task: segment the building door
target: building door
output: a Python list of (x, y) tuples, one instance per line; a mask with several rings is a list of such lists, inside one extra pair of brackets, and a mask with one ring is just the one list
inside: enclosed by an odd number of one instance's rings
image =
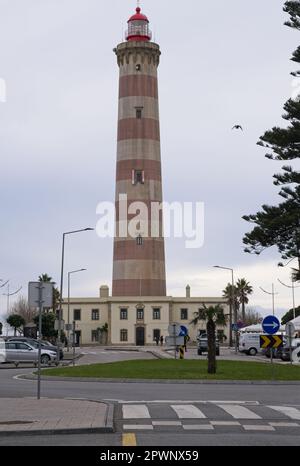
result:
[(75, 345), (76, 347), (80, 347), (81, 341), (81, 331), (75, 331)]
[(144, 346), (145, 344), (145, 331), (144, 327), (137, 327), (136, 330), (136, 345), (139, 346)]

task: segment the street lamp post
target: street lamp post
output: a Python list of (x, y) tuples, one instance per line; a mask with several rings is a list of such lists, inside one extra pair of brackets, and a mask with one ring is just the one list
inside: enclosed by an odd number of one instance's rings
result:
[(288, 285), (287, 285), (284, 283), (279, 279), (277, 279), (279, 283), (280, 283), (284, 286), (290, 289), (292, 289), (292, 293), (293, 309), (293, 317), (295, 320), (296, 316), (295, 299), (295, 288), (299, 288), (299, 286), (295, 287), (294, 282), (295, 281), (291, 280), (292, 286)]
[(275, 295), (279, 294), (277, 293), (275, 293), (274, 290), (274, 283), (272, 283), (272, 292), (269, 292), (265, 290), (261, 287), (260, 288), (263, 292), (267, 294), (272, 295), (272, 311), (274, 317), (275, 315)]
[(88, 270), (86, 269), (82, 269), (84, 268), (68, 272), (68, 313), (67, 317), (68, 329), (68, 343), (67, 345), (69, 349), (69, 343), (70, 331), (69, 327), (70, 323), (70, 279), (72, 274)]
[(60, 350), (61, 342), (61, 325), (62, 311), (63, 289), (63, 285), (64, 263), (64, 255), (65, 241), (65, 237), (68, 235), (74, 234), (87, 231), (92, 231), (95, 229), (91, 228), (86, 228), (84, 229), (76, 230), (68, 232), (63, 233), (62, 248), (62, 253), (61, 270), (60, 291), (60, 300), (59, 304), (58, 321), (58, 332), (57, 353), (57, 361), (59, 361)]
[[(7, 297), (7, 314), (9, 313), (9, 309), (10, 297), (15, 295), (19, 293), (21, 291), (22, 287), (22, 286), (18, 289), (15, 291), (11, 293), (10, 291), (10, 287), (9, 280), (6, 282), (7, 286), (7, 293), (3, 293), (3, 295)], [(3, 284), (2, 286), (4, 286)]]
[(231, 268), (219, 266), (218, 265), (213, 267), (220, 269), (229, 270), (231, 271), (232, 283), (231, 295), (230, 314), (230, 334), (229, 332), (230, 338), (230, 346), (232, 346), (232, 308), (234, 312), (234, 316), (235, 336), (235, 352), (236, 354), (238, 349), (237, 346), (237, 310), (235, 305), (234, 286), (234, 270)]

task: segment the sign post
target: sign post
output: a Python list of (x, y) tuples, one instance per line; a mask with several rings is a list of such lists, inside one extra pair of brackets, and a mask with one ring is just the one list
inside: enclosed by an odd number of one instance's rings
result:
[(295, 327), (293, 323), (292, 322), (288, 322), (286, 325), (286, 333), (288, 337), (289, 346), (290, 354), (290, 360), (291, 364), (293, 364), (292, 351), (292, 339), (295, 332)]
[(38, 351), (38, 376), (37, 397), (38, 401), (40, 399), (41, 387), (41, 350), (42, 328), (42, 314), (43, 308), (51, 308), (53, 305), (53, 284), (46, 282), (30, 282), (28, 288), (28, 301), (30, 307), (39, 308), (39, 328)]
[(177, 347), (180, 343), (177, 341), (180, 340), (176, 337), (179, 337), (182, 329), (178, 323), (173, 323), (168, 326), (169, 337), (170, 336), (171, 337), (170, 340), (167, 336), (166, 341), (166, 343), (169, 344), (174, 345), (174, 358), (177, 359)]
[[(277, 333), (280, 328), (280, 323), (277, 317), (273, 315), (268, 315), (270, 316), (265, 317), (262, 323), (262, 327), (265, 333), (269, 335), (273, 335)], [(273, 353), (273, 348), (279, 347), (280, 346), (278, 342), (276, 340), (280, 337), (276, 336), (272, 338), (276, 339), (275, 340), (273, 345), (271, 346), (264, 346), (261, 344), (262, 348), (266, 347), (270, 348), (270, 352), (272, 369), (273, 378), (274, 380), (274, 374)], [(283, 341), (281, 336), (281, 346), (282, 346)], [(270, 336), (266, 338), (270, 339)]]

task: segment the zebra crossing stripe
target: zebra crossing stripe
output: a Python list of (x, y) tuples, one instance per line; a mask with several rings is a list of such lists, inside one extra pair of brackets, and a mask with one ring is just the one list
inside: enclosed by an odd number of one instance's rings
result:
[(243, 425), (244, 430), (249, 431), (275, 431), (275, 428), (273, 426), (267, 425)]
[(191, 425), (185, 424), (187, 425), (183, 425), (183, 429), (186, 430), (214, 430), (214, 427), (210, 424), (205, 424)]
[(126, 430), (153, 430), (153, 426), (151, 425), (139, 425), (130, 424), (126, 425), (123, 425), (123, 429)]
[(192, 419), (196, 418), (201, 419), (207, 418), (206, 417), (200, 409), (193, 405), (171, 405), (171, 407), (176, 413), (179, 418)]
[(123, 405), (122, 408), (123, 414), (123, 418), (126, 419), (150, 419), (151, 417), (148, 409), (146, 405)]
[(231, 405), (225, 404), (227, 405), (218, 404), (218, 406), (230, 415), (235, 419), (261, 419), (261, 417), (243, 406)]
[(300, 420), (300, 412), (297, 408), (285, 406), (266, 406), (269, 408), (282, 413), (294, 420)]

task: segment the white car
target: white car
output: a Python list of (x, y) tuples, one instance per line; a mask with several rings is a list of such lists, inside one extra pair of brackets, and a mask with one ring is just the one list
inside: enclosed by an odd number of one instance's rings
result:
[(239, 351), (245, 353), (249, 355), (254, 356), (260, 351), (261, 351), (260, 344), (260, 334), (256, 333), (245, 333), (240, 335), (239, 342)]
[[(9, 362), (14, 363), (17, 367), (20, 362), (23, 363), (34, 363), (36, 366), (38, 362), (38, 350), (27, 343), (23, 342), (11, 342), (9, 341), (2, 344), (2, 351), (0, 350), (0, 359), (1, 357), (1, 351), (2, 353), (2, 359), (5, 359), (1, 362)], [(57, 357), (56, 351), (41, 348), (41, 364), (48, 365), (52, 362), (56, 363)]]

